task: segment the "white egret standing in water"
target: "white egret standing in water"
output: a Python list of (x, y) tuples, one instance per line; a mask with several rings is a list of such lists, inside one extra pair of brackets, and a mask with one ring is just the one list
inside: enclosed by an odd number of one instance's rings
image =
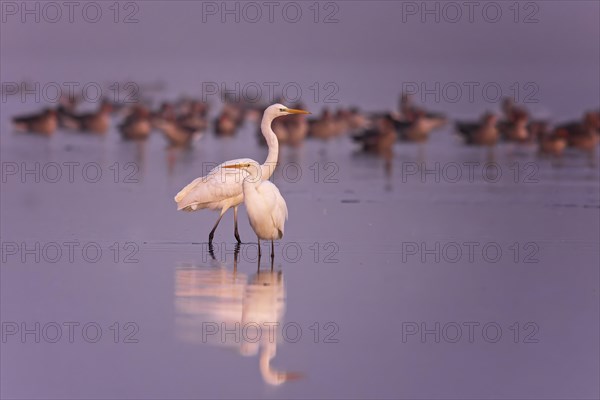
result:
[[(234, 234), (237, 241), (241, 243), (238, 231), (237, 218), (237, 209), (244, 199), (242, 186), (246, 173), (240, 176), (240, 170), (222, 169), (226, 166), (253, 163), (258, 164), (255, 160), (244, 158), (225, 162), (212, 169), (207, 175), (196, 179), (182, 189), (174, 198), (179, 210), (192, 211), (206, 208), (214, 210), (221, 210), (220, 215), (209, 235), (209, 244), (213, 239), (215, 230), (226, 211), (233, 206), (234, 212)], [(288, 108), (280, 104), (275, 104), (268, 107), (264, 112), (261, 124), (261, 130), (268, 145), (268, 156), (264, 163), (259, 166), (260, 170), (259, 179), (266, 180), (272, 175), (278, 159), (279, 146), (277, 138), (271, 127), (272, 120), (280, 116), (294, 114), (310, 114), (306, 111)]]
[(254, 161), (228, 165), (222, 167), (228, 169), (241, 169), (247, 172), (243, 182), (243, 196), (250, 224), (258, 238), (258, 256), (261, 257), (260, 239), (267, 240), (271, 240), (271, 258), (274, 259), (274, 240), (282, 238), (284, 233), (284, 225), (288, 216), (288, 212), (286, 203), (277, 187), (270, 181), (261, 179), (261, 165)]

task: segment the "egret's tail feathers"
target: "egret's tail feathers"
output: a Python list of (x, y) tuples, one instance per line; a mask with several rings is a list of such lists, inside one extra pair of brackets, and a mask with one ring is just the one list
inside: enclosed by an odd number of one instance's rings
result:
[(174, 198), (174, 201), (178, 203), (181, 202), (188, 193), (195, 188), (195, 187), (202, 179), (203, 178), (198, 178), (193, 181), (187, 185), (180, 191), (177, 194)]
[(196, 211), (198, 208), (198, 204), (196, 203), (192, 203), (194, 204), (187, 204), (189, 205), (182, 204), (178, 204), (178, 208), (177, 211), (184, 211), (189, 212)]

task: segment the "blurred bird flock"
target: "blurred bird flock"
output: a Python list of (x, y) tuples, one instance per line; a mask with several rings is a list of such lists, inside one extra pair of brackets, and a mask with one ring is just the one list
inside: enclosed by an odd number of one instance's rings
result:
[[(327, 141), (346, 137), (356, 144), (356, 150), (389, 159), (393, 157), (394, 147), (407, 143), (425, 143), (438, 131), (450, 132), (466, 146), (482, 146), (492, 149), (500, 143), (510, 143), (520, 147), (537, 150), (538, 155), (560, 160), (565, 153), (588, 158), (593, 165), (600, 138), (600, 110), (582, 110), (580, 116), (567, 121), (558, 122), (534, 118), (528, 109), (507, 97), (502, 100), (500, 110), (486, 113), (471, 120), (453, 120), (450, 116), (428, 109), (416, 103), (410, 94), (400, 93), (397, 109), (367, 111), (355, 106), (326, 107), (312, 116), (285, 116), (275, 120), (272, 126), (281, 146), (301, 147), (306, 140)], [(230, 100), (224, 95), (222, 105), (213, 115), (210, 111), (215, 105), (197, 98), (181, 97), (175, 101), (164, 101), (153, 107), (148, 99), (133, 103), (116, 102), (105, 99), (97, 103), (95, 111), (79, 112), (83, 102), (81, 98), (63, 96), (56, 107), (48, 107), (31, 114), (12, 116), (15, 133), (51, 137), (59, 131), (93, 135), (106, 135), (114, 122), (123, 141), (145, 141), (152, 135), (161, 135), (169, 147), (189, 148), (202, 145), (202, 137), (210, 132), (219, 138), (236, 136), (244, 123), (256, 124), (258, 144), (266, 145), (258, 126), (262, 112), (269, 104), (259, 101)], [(287, 104), (281, 99), (275, 99), (291, 108), (307, 109), (303, 103)]]

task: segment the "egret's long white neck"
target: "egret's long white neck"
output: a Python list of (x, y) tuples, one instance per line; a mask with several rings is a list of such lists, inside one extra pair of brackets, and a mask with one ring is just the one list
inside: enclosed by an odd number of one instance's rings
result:
[(256, 164), (257, 168), (253, 167), (246, 170), (247, 174), (242, 183), (245, 196), (251, 196), (256, 193), (256, 187), (264, 180), (269, 178), (264, 178), (265, 170), (265, 164), (261, 165)]
[(274, 118), (272, 116), (265, 114), (262, 119), (261, 124), (261, 129), (263, 136), (264, 136), (268, 146), (268, 155), (266, 160), (261, 166), (261, 176), (263, 180), (269, 179), (273, 173), (275, 168), (277, 164), (278, 159), (279, 145), (277, 137), (273, 131), (271, 127), (272, 122)]

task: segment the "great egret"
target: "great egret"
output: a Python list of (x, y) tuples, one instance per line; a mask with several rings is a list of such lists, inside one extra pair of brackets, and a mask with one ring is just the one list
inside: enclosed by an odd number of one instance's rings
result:
[(243, 192), (244, 200), (250, 224), (258, 238), (258, 256), (261, 257), (260, 239), (267, 240), (271, 240), (271, 258), (274, 259), (274, 240), (283, 238), (284, 231), (284, 225), (288, 216), (288, 212), (286, 203), (277, 187), (271, 182), (267, 180), (261, 181), (261, 165), (254, 161), (228, 165), (222, 167), (228, 169), (241, 169), (247, 172), (243, 182)]
[[(219, 165), (211, 170), (206, 176), (197, 178), (181, 190), (174, 198), (179, 210), (192, 211), (206, 208), (215, 210), (220, 209), (220, 215), (209, 235), (209, 243), (213, 241), (214, 233), (225, 212), (233, 206), (234, 212), (234, 234), (237, 241), (241, 243), (238, 231), (237, 218), (237, 208), (245, 200), (242, 187), (244, 175), (240, 177), (240, 172), (222, 168), (228, 165), (234, 165), (256, 163), (256, 161), (246, 158), (228, 161)], [(260, 167), (260, 179), (267, 180), (272, 174), (277, 162), (279, 149), (277, 138), (271, 127), (272, 121), (279, 116), (293, 114), (310, 114), (306, 110), (290, 109), (280, 104), (275, 104), (268, 107), (264, 112), (261, 124), (261, 129), (268, 146), (268, 157)]]
[[(309, 127), (308, 121), (304, 115), (300, 116), (287, 116), (280, 118), (273, 122), (272, 128), (278, 139), (280, 145), (287, 145), (293, 147), (301, 147), (308, 133)], [(294, 108), (303, 108), (299, 102)]]

